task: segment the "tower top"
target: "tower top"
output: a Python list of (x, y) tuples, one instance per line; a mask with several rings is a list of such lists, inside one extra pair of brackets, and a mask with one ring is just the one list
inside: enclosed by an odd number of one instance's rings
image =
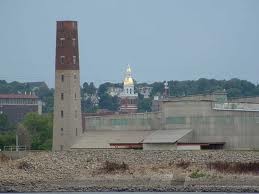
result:
[(134, 85), (133, 79), (131, 73), (131, 68), (129, 64), (128, 63), (127, 67), (124, 80), (124, 86), (130, 86)]
[(77, 21), (57, 21), (56, 23), (57, 27), (56, 38), (56, 70), (79, 70), (79, 61), (78, 38)]

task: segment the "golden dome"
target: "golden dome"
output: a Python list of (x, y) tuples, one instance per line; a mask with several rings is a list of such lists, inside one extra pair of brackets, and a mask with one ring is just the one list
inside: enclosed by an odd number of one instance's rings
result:
[(132, 77), (126, 77), (124, 80), (124, 87), (126, 85), (127, 86), (135, 84), (134, 83)]

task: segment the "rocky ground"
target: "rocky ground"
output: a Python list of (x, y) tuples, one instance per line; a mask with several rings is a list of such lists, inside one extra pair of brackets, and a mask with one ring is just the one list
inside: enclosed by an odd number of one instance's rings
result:
[[(131, 150), (88, 150), (84, 151), (48, 152), (29, 152), (25, 157), (13, 160), (4, 156), (0, 156), (0, 192), (17, 191), (15, 192), (58, 191), (198, 191), (253, 192), (259, 192), (259, 152), (247, 151), (153, 151)], [(215, 168), (209, 164), (219, 164)], [(232, 164), (238, 164), (237, 166)]]

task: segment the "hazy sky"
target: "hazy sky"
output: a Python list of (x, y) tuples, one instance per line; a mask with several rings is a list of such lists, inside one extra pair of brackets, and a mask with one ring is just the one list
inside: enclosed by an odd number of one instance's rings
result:
[(106, 81), (121, 82), (127, 63), (131, 64), (134, 78), (139, 82), (149, 82), (168, 80), (178, 80), (197, 79), (202, 77), (220, 79), (229, 79), (235, 77), (242, 79), (246, 79), (255, 83), (259, 83), (259, 0), (73, 0), (0, 0), (0, 57), (0, 78), (9, 81), (44, 81), (53, 88), (54, 83), (56, 20), (77, 20), (79, 31), (79, 44), (81, 75), (81, 84), (86, 81), (99, 84)]

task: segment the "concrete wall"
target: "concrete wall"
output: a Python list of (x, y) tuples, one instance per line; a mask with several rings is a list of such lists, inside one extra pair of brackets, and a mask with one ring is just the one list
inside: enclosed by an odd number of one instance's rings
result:
[(177, 150), (200, 150), (201, 148), (201, 146), (199, 145), (177, 145)]
[(98, 116), (93, 116), (85, 117), (85, 127), (85, 131), (98, 130), (156, 130), (160, 129), (161, 125), (160, 123), (161, 121), (161, 113), (157, 112), (158, 113), (143, 113), (121, 114), (116, 115)]
[(255, 96), (257, 97), (249, 97), (239, 98), (235, 98), (228, 100), (231, 102), (240, 102), (251, 103), (255, 103), (259, 104), (259, 96)]
[[(234, 109), (214, 109), (216, 103), (226, 103), (226, 96), (220, 93), (216, 95), (207, 95), (184, 97), (184, 99), (161, 101), (161, 112), (142, 113), (115, 115), (96, 117), (85, 117), (85, 131), (98, 130), (152, 130), (165, 129), (169, 130), (180, 129), (192, 129), (192, 132), (179, 140), (179, 143), (204, 143), (217, 144), (224, 143), (224, 149), (259, 149), (259, 111), (242, 110)], [(144, 149), (172, 149), (170, 146), (161, 144), (159, 145), (144, 145)], [(253, 106), (251, 103), (249, 106)]]
[(177, 149), (177, 145), (176, 144), (164, 143), (144, 143), (143, 146), (143, 150), (175, 150)]
[(185, 128), (193, 129), (193, 132), (181, 141), (189, 143), (212, 142), (226, 142), (224, 147), (227, 149), (259, 149), (259, 112), (253, 111), (220, 110), (212, 110), (213, 104), (209, 101), (180, 101), (178, 102), (164, 102), (162, 107), (163, 111), (162, 118), (162, 122), (165, 129), (176, 129)]

